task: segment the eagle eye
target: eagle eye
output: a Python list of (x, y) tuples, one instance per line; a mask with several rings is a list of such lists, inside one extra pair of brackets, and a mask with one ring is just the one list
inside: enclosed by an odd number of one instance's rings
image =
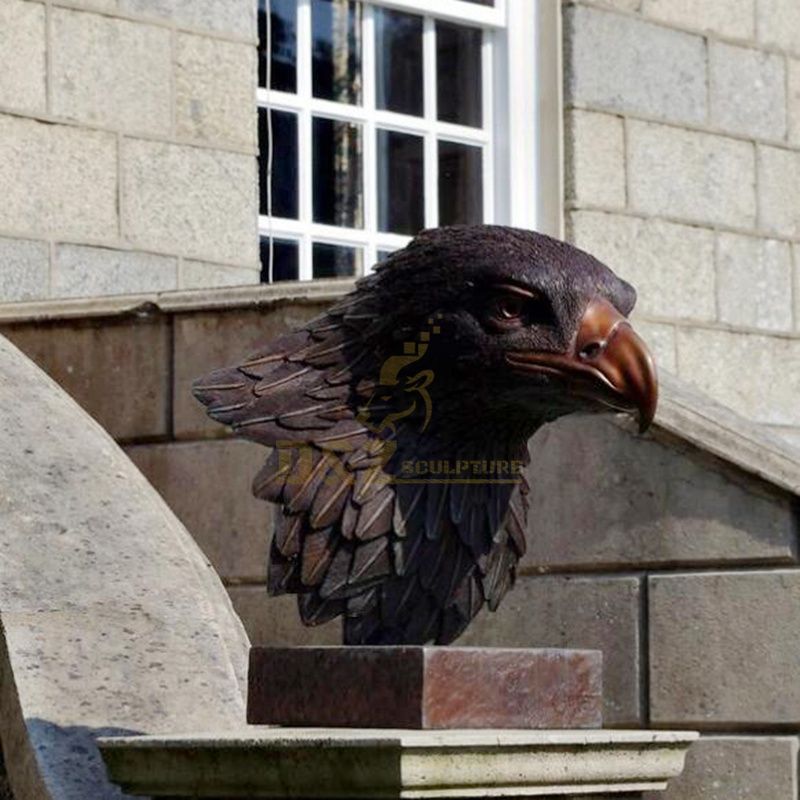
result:
[(532, 325), (545, 325), (552, 324), (553, 314), (549, 303), (544, 296), (536, 292), (515, 286), (499, 286), (490, 295), (490, 299), (485, 311), (485, 319), (489, 327), (501, 333)]

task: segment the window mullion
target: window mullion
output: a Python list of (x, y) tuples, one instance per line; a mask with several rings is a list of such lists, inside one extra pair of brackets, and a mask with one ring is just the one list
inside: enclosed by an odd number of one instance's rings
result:
[(376, 93), (375, 80), (375, 43), (374, 8), (370, 3), (363, 6), (362, 69), (363, 104), (365, 115), (363, 134), (363, 167), (362, 174), (364, 197), (364, 228), (369, 238), (363, 255), (364, 272), (370, 272), (377, 259), (375, 241), (378, 224), (377, 193), (377, 144), (375, 118)]
[[(312, 44), (311, 0), (298, 0), (297, 15), (297, 95), (302, 109), (298, 114), (298, 143), (299, 219), (306, 227), (311, 225), (313, 217), (312, 130), (310, 104), (312, 93)], [(299, 258), (299, 280), (310, 280), (313, 276), (311, 239), (307, 231), (301, 238)]]
[(438, 226), (438, 156), (435, 130), (437, 115), (436, 46), (436, 35), (435, 22), (431, 17), (425, 16), (423, 26), (424, 115), (427, 129), (424, 141), (424, 184), (425, 206), (425, 225), (429, 228)]
[(486, 223), (495, 223), (495, 199), (494, 180), (495, 162), (493, 129), (494, 125), (493, 79), (492, 75), (493, 67), (494, 31), (484, 30), (481, 52), (482, 107), (483, 127), (484, 131), (487, 135), (487, 141), (483, 148), (482, 159), (483, 191), (483, 218)]

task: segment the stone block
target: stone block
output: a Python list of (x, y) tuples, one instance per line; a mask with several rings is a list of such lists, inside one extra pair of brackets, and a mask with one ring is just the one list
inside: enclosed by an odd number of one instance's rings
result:
[(800, 640), (793, 634), (800, 624), (800, 570), (783, 570), (659, 575), (649, 577), (650, 704), (651, 722), (658, 726), (718, 727), (784, 725), (796, 727), (800, 718), (800, 685), (796, 679), (800, 653)]
[(776, 139), (784, 138), (786, 131), (786, 74), (784, 57), (774, 53), (766, 53), (752, 48), (735, 46), (720, 42), (710, 42), (709, 49), (710, 120), (713, 126), (748, 136)]
[(177, 289), (177, 258), (144, 253), (74, 245), (57, 245), (52, 281), (52, 295), (59, 297), (85, 297), (131, 293), (142, 293), (172, 290)]
[(176, 120), (176, 132), (180, 136), (208, 143), (219, 143), (231, 146), (256, 149), (256, 108), (254, 100), (256, 91), (256, 50), (251, 45), (227, 42), (200, 36), (178, 34), (176, 41), (175, 88)]
[(800, 396), (800, 340), (773, 336), (719, 330), (680, 328), (677, 335), (679, 377), (700, 389), (744, 416), (761, 423), (792, 426), (800, 425), (800, 408), (796, 399)]
[(25, 234), (88, 239), (116, 239), (118, 235), (117, 192), (117, 142), (114, 134), (43, 123), (17, 117), (0, 115), (0, 182), (4, 195), (0, 211), (0, 227)]
[(569, 214), (570, 238), (575, 245), (591, 253), (636, 287), (637, 293), (636, 313), (668, 318), (712, 320), (716, 317), (714, 262), (714, 237), (712, 232), (702, 228), (593, 211), (576, 211)]
[(144, 318), (130, 320), (85, 322), (68, 321), (4, 326), (1, 332), (56, 381), (115, 438), (126, 439), (166, 435), (168, 428), (170, 341), (168, 325), (163, 319)]
[(256, 36), (255, 13), (257, 5), (249, 0), (226, 0), (222, 3), (217, 0), (118, 0), (119, 11), (132, 15), (173, 21), (177, 27), (192, 29), (248, 39), (255, 41)]
[(179, 269), (178, 286), (182, 289), (214, 288), (228, 286), (254, 285), (260, 283), (260, 271), (256, 269), (233, 267), (192, 260), (184, 260)]
[(787, 58), (787, 109), (788, 137), (789, 141), (795, 144), (800, 144), (800, 59), (792, 58)]
[(497, 612), (482, 611), (456, 643), (461, 646), (512, 647), (552, 647), (597, 649), (603, 652), (604, 725), (640, 725), (643, 721), (640, 703), (640, 581), (633, 577), (612, 578), (545, 576), (535, 577), (526, 575), (519, 578), (514, 588), (507, 594)]
[(171, 130), (171, 36), (169, 30), (92, 13), (55, 7), (52, 14), (51, 48), (52, 94), (53, 113), (60, 117), (91, 125), (98, 125), (128, 132), (165, 136)]
[(764, 44), (777, 47), (800, 55), (800, 6), (793, 0), (758, 0), (758, 12), (757, 39)]
[(235, 609), (242, 621), (253, 646), (278, 646), (340, 645), (342, 641), (341, 622), (338, 618), (317, 627), (305, 627), (299, 619), (296, 596), (284, 595), (277, 597), (268, 597), (265, 585), (233, 586), (227, 587)]
[(755, 147), (750, 143), (715, 135), (631, 120), (628, 124), (628, 201), (631, 208), (648, 213), (672, 216), (694, 221), (752, 228), (756, 218), (755, 185)]
[(758, 210), (759, 228), (767, 232), (792, 237), (800, 237), (800, 153), (781, 148), (758, 145)]
[(793, 563), (797, 555), (796, 528), (790, 497), (740, 473), (721, 470), (699, 451), (623, 431), (611, 420), (589, 416), (566, 418), (543, 428), (531, 441), (528, 550), (521, 563), (526, 570), (540, 570), (681, 564), (777, 562)]
[(216, 368), (236, 363), (259, 345), (301, 325), (320, 313), (327, 305), (280, 305), (272, 309), (251, 309), (181, 315), (175, 317), (175, 366), (173, 406), (175, 437), (224, 436), (226, 428), (208, 418), (204, 410), (191, 393), (191, 384), (197, 378)]
[(253, 496), (251, 490), (252, 479), (263, 464), (269, 451), (258, 445), (241, 441), (226, 440), (185, 443), (150, 444), (130, 446), (125, 451), (187, 528), (223, 580), (264, 580), (272, 531), (274, 506)]
[(706, 119), (707, 105), (705, 44), (702, 37), (672, 30), (635, 18), (600, 9), (580, 6), (570, 6), (565, 11), (565, 90), (567, 102), (610, 110), (643, 114), (675, 122), (703, 123)]
[(257, 210), (255, 201), (256, 181), (256, 159), (252, 156), (127, 138), (123, 143), (121, 163), (123, 190), (122, 232), (126, 242), (143, 249), (178, 253), (192, 258), (254, 267), (258, 264)]
[(611, 115), (577, 110), (567, 111), (565, 120), (566, 134), (565, 182), (567, 199), (580, 204), (584, 203), (620, 207), (625, 206), (625, 181), (624, 132), (622, 119)]
[(676, 26), (716, 33), (728, 37), (742, 39), (752, 39), (754, 35), (754, 0), (703, 0), (702, 4), (694, 0), (642, 0), (642, 12), (644, 16)]
[(434, 730), (513, 729), (592, 729), (601, 728), (602, 658), (597, 650), (525, 648), (482, 648), (402, 646), (295, 648), (255, 647), (249, 653), (247, 717), (248, 724), (328, 728), (361, 728)]
[(785, 242), (721, 233), (718, 238), (717, 255), (717, 266), (720, 321), (734, 325), (771, 330), (791, 330), (793, 317), (792, 300), (792, 256), (789, 244)]
[(11, 109), (28, 112), (43, 112), (46, 108), (45, 20), (45, 8), (43, 4), (13, 0), (5, 0), (0, 6), (0, 105)]
[(45, 242), (6, 238), (0, 238), (0, 302), (11, 302), (46, 298), (49, 291), (49, 245)]
[(704, 736), (690, 746), (683, 773), (670, 781), (665, 792), (644, 793), (644, 800), (756, 800), (788, 800), (797, 796), (797, 770), (798, 742), (794, 736), (743, 736)]
[(676, 351), (676, 334), (675, 327), (671, 325), (651, 322), (643, 320), (634, 315), (636, 331), (643, 338), (654, 357), (658, 370), (663, 370), (673, 373), (677, 372)]

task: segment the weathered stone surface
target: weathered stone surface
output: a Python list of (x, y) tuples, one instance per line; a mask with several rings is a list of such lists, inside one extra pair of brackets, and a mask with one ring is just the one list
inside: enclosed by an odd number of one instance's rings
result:
[(785, 149), (767, 146), (758, 146), (758, 196), (759, 228), (769, 232), (794, 237), (800, 236), (800, 153)]
[(714, 237), (712, 232), (702, 228), (593, 211), (574, 211), (569, 214), (570, 239), (575, 245), (590, 252), (635, 286), (637, 291), (636, 313), (669, 318), (712, 320), (716, 317), (714, 279)]
[(56, 8), (52, 12), (51, 56), (53, 112), (60, 117), (132, 132), (154, 135), (169, 135), (171, 125), (171, 47), (169, 30), (92, 13)]
[(681, 328), (677, 331), (679, 377), (743, 415), (757, 422), (781, 425), (800, 425), (800, 407), (797, 402), (800, 391), (800, 340), (716, 330)]
[(0, 302), (9, 302), (30, 300), (47, 297), (49, 291), (49, 248), (48, 243), (28, 240), (0, 238)]
[(643, 720), (640, 704), (640, 580), (633, 577), (592, 577), (530, 576), (524, 575), (506, 596), (497, 612), (483, 611), (456, 643), (461, 646), (512, 647), (558, 647), (595, 649), (603, 652), (603, 720), (605, 725), (641, 725)]
[(119, 10), (128, 14), (173, 20), (178, 27), (194, 29), (247, 38), (252, 40), (256, 37), (255, 14), (255, 4), (247, 0), (226, 0), (222, 3), (217, 0), (118, 0)]
[(4, 445), (0, 450), (0, 560), (14, 569), (0, 569), (0, 608), (2, 612), (0, 735), (15, 797), (119, 799), (120, 792), (108, 782), (94, 737), (132, 731), (162, 733), (184, 726), (231, 731), (241, 726), (247, 641), (222, 587), (186, 531), (111, 439), (74, 402), (6, 340), (0, 339), (0, 428)]
[(788, 57), (786, 60), (787, 64), (787, 104), (788, 126), (788, 137), (789, 141), (795, 144), (800, 143), (800, 59)]
[(127, 448), (126, 452), (188, 529), (222, 578), (229, 580), (265, 580), (267, 555), (272, 534), (274, 505), (256, 499), (251, 493), (251, 482), (269, 452), (260, 446), (242, 441), (224, 440), (218, 441), (137, 445)]
[(7, 0), (0, 5), (0, 106), (22, 111), (35, 112), (44, 111), (46, 106), (45, 27), (45, 5), (17, 0)]
[(793, 271), (790, 247), (786, 242), (722, 233), (718, 236), (717, 253), (717, 271), (720, 320), (735, 325), (772, 330), (791, 330), (793, 321), (792, 294)]
[(566, 199), (576, 202), (621, 207), (625, 205), (625, 168), (623, 120), (611, 115), (577, 110), (567, 111), (565, 122), (565, 144), (567, 151), (565, 162)]
[(705, 46), (701, 37), (672, 30), (630, 17), (599, 9), (579, 6), (565, 9), (565, 89), (567, 102), (590, 105), (605, 109), (645, 114), (668, 120), (698, 123), (705, 121), (707, 105)]
[(669, 782), (666, 792), (644, 794), (644, 800), (756, 800), (788, 800), (797, 796), (797, 767), (798, 743), (796, 737), (786, 736), (706, 736), (693, 743), (688, 753), (683, 773)]
[(786, 131), (786, 85), (785, 62), (782, 56), (745, 47), (739, 47), (720, 42), (711, 42), (709, 48), (709, 71), (711, 123), (726, 130), (751, 136), (775, 139), (783, 139)]
[(642, 789), (664, 789), (667, 781), (681, 772), (687, 747), (695, 740), (697, 734), (647, 731), (382, 731), (376, 736), (369, 731), (263, 728), (230, 735), (209, 734), (120, 738), (102, 741), (103, 755), (113, 780), (140, 794), (192, 795), (201, 784), (209, 794), (231, 796), (362, 798), (409, 796), (446, 798), (532, 796), (603, 800), (620, 795), (633, 800)]
[(645, 16), (677, 26), (710, 31), (734, 38), (754, 38), (754, 0), (703, 0), (702, 4), (694, 0), (642, 0), (642, 12)]
[(675, 327), (671, 325), (650, 322), (641, 319), (634, 315), (636, 331), (643, 338), (653, 355), (659, 370), (666, 370), (673, 373), (677, 371), (676, 356), (676, 338)]
[(48, 124), (0, 114), (0, 184), (3, 188), (4, 199), (0, 209), (0, 227), (33, 235), (48, 235), (97, 239), (116, 238), (118, 234), (116, 137), (111, 133), (83, 130), (68, 126)]
[(762, 43), (775, 46), (787, 50), (792, 51), (796, 54), (800, 53), (800, 7), (792, 0), (758, 0), (758, 38)]
[(750, 563), (756, 561), (791, 562), (796, 558), (795, 528), (790, 495), (770, 490), (768, 486), (736, 472), (716, 469), (697, 450), (621, 431), (611, 420), (588, 416), (563, 419), (539, 431), (531, 443), (528, 550), (522, 562), (527, 569), (587, 566), (733, 562)]
[(174, 432), (178, 438), (202, 435), (224, 435), (225, 428), (207, 417), (202, 407), (190, 393), (193, 380), (216, 368), (234, 363), (245, 356), (260, 343), (271, 340), (293, 328), (298, 327), (318, 314), (327, 306), (316, 304), (301, 305), (297, 304), (261, 310), (238, 310), (227, 313), (211, 312), (175, 317)]
[(302, 624), (297, 607), (297, 598), (292, 595), (286, 595), (271, 597), (267, 594), (266, 585), (233, 585), (228, 587), (228, 593), (253, 645), (258, 646), (309, 646), (342, 645), (342, 632), (340, 617), (322, 625), (310, 627)]
[(177, 288), (177, 258), (138, 252), (72, 245), (57, 245), (52, 280), (52, 293), (59, 297), (80, 297), (173, 290)]
[(181, 34), (176, 40), (175, 90), (176, 94), (176, 131), (181, 136), (210, 143), (219, 143), (247, 148), (256, 148), (256, 109), (254, 101), (256, 89), (256, 51), (251, 45), (226, 42), (205, 37)]
[(70, 322), (11, 326), (3, 329), (3, 333), (56, 381), (115, 438), (122, 439), (165, 435), (168, 429), (169, 363), (169, 332), (165, 321), (158, 319), (141, 319), (114, 323)]
[(212, 288), (227, 286), (240, 286), (256, 284), (260, 283), (260, 273), (258, 269), (233, 267), (192, 260), (184, 260), (179, 269), (179, 289), (189, 289)]
[(598, 651), (553, 649), (430, 647), (402, 647), (252, 648), (249, 660), (247, 718), (249, 724), (345, 728), (460, 729), (554, 729), (599, 728), (602, 723), (602, 657)]
[(800, 626), (800, 570), (784, 570), (661, 575), (649, 577), (650, 707), (652, 722), (659, 725), (724, 726), (797, 725), (800, 718), (800, 687), (795, 677), (800, 657), (800, 639), (788, 634)]
[(755, 157), (753, 144), (729, 138), (638, 121), (631, 119), (628, 123), (628, 200), (633, 209), (655, 214), (664, 214), (694, 221), (716, 223), (753, 228), (756, 213), (755, 192)]
[(140, 248), (179, 253), (193, 258), (256, 267), (258, 259), (255, 192), (256, 182), (256, 159), (250, 156), (127, 138), (122, 147), (123, 203), (123, 235), (128, 242)]

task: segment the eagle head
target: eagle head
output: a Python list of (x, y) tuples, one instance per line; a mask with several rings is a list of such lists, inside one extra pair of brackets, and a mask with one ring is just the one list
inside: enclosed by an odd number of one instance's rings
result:
[(627, 320), (636, 300), (634, 289), (588, 253), (538, 233), (499, 226), (458, 226), (425, 231), (359, 281), (353, 291), (307, 325), (266, 344), (234, 365), (213, 371), (195, 383), (194, 392), (212, 417), (239, 435), (272, 448), (253, 484), (255, 495), (281, 505), (270, 552), (267, 587), (271, 594), (296, 593), (302, 621), (312, 626), (342, 615), (345, 641), (354, 644), (452, 642), (485, 604), (493, 611), (513, 582), (517, 563), (534, 531), (527, 519), (529, 437), (542, 425), (568, 413), (612, 410), (635, 413), (643, 430), (652, 422), (657, 402), (657, 379), (652, 357)]

